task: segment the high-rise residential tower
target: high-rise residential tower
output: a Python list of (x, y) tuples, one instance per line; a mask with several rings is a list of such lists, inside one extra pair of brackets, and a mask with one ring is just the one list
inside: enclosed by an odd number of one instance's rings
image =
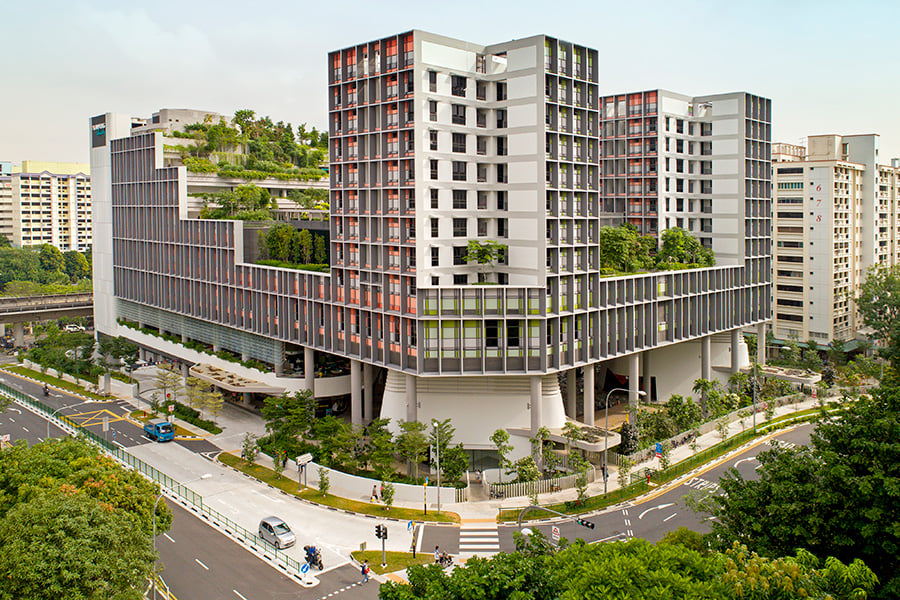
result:
[[(453, 418), (458, 440), (474, 453), (491, 451), (489, 436), (497, 428), (507, 428), (519, 453), (528, 452), (528, 437), (543, 425), (557, 433), (568, 417), (594, 424), (596, 404), (611, 374), (624, 378), (633, 402), (642, 388), (657, 401), (689, 390), (695, 378), (724, 378), (747, 362), (741, 328), (766, 322), (770, 315), (769, 100), (743, 93), (691, 98), (663, 92), (641, 93), (636, 104), (602, 101), (598, 51), (542, 35), (484, 47), (416, 30), (334, 51), (328, 55), (330, 163), (330, 273), (319, 274), (254, 264), (244, 261), (245, 224), (188, 219), (186, 193), (196, 176), (165, 161), (163, 133), (114, 115), (94, 117), (92, 162), (95, 181), (95, 223), (107, 223), (112, 243), (94, 248), (97, 303), (109, 316), (96, 322), (103, 333), (136, 336), (115, 323), (119, 314), (169, 331), (273, 363), (276, 375), (283, 355), (303, 355), (303, 388), (320, 389), (313, 364), (316, 353), (350, 358), (351, 419), (359, 424), (379, 415), (397, 421)], [(620, 276), (600, 276), (598, 228), (629, 220), (630, 198), (641, 201), (639, 226), (652, 233), (693, 218), (694, 232), (718, 253), (716, 267)], [(487, 250), (482, 261), (470, 260), (468, 246), (474, 240)], [(641, 177), (619, 178), (629, 166), (640, 157)], [(575, 371), (583, 371), (584, 397), (578, 403)], [(196, 362), (173, 343), (164, 352)], [(656, 151), (655, 189), (648, 175)], [(559, 377), (567, 378), (567, 398), (560, 393)], [(242, 372), (246, 377), (265, 378), (272, 374)], [(627, 152), (640, 144), (639, 157)]]

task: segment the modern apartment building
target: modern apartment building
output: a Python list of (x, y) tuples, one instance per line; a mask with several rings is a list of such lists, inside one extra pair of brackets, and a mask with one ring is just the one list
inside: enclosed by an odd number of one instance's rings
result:
[(879, 163), (879, 135), (869, 134), (847, 136), (831, 135), (809, 136), (807, 147), (777, 143), (773, 152), (775, 188), (775, 257), (773, 299), (775, 309), (772, 327), (776, 339), (812, 340), (820, 344), (828, 344), (835, 339), (852, 341), (861, 325), (852, 302), (870, 267), (900, 264), (900, 170), (895, 160), (890, 167)]
[(20, 165), (13, 165), (8, 176), (0, 176), (0, 231), (16, 247), (51, 244), (63, 251), (75, 250), (84, 251), (91, 247), (91, 185), (89, 165), (81, 163), (66, 163), (31, 161), (26, 160)]
[[(166, 163), (163, 131), (147, 131), (145, 121), (109, 114), (92, 119), (92, 168), (95, 184), (95, 323), (103, 334), (124, 335), (188, 362), (201, 359), (175, 344), (146, 339), (117, 323), (118, 316), (149, 324), (186, 339), (197, 339), (274, 364), (273, 373), (237, 372), (275, 387), (319, 390), (314, 357), (322, 353), (350, 358), (351, 419), (360, 424), (380, 415), (394, 421), (452, 417), (459, 439), (469, 450), (491, 450), (489, 436), (497, 427), (509, 430), (518, 453), (528, 452), (528, 437), (542, 425), (558, 433), (568, 417), (595, 424), (595, 408), (610, 373), (626, 378), (632, 402), (642, 387), (658, 401), (689, 390), (695, 378), (724, 378), (748, 361), (740, 330), (770, 319), (770, 100), (743, 93), (691, 98), (666, 92), (642, 93), (638, 104), (601, 101), (597, 50), (540, 35), (485, 47), (416, 30), (334, 51), (328, 55), (331, 271), (323, 274), (244, 263), (244, 223), (190, 219), (187, 196), (199, 175)], [(599, 226), (624, 222), (631, 197), (641, 199), (640, 226), (656, 232), (690, 218), (717, 254), (717, 267), (601, 278), (597, 238)], [(653, 133), (658, 149), (671, 138), (670, 166), (657, 168), (657, 207), (671, 199), (671, 208), (653, 215), (651, 185), (635, 194), (619, 169), (618, 138), (601, 134), (601, 126), (634, 121), (664, 123)], [(469, 240), (503, 244), (496, 264), (476, 264), (465, 259)], [(285, 356), (303, 356), (303, 379), (280, 377)], [(576, 395), (578, 373), (584, 378), (581, 410)], [(384, 379), (379, 415), (373, 392)], [(641, 161), (654, 158), (641, 138)], [(560, 393), (559, 377), (568, 380), (566, 399)]]

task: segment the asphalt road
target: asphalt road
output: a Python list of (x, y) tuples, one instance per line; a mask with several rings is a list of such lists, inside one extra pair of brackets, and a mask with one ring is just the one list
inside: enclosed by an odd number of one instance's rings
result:
[[(586, 519), (595, 524), (595, 529), (588, 529), (569, 520), (553, 523), (533, 525), (529, 524), (528, 528), (540, 530), (547, 538), (551, 538), (551, 529), (554, 525), (560, 529), (560, 536), (569, 540), (580, 539), (590, 542), (625, 540), (635, 536), (656, 542), (668, 532), (683, 526), (702, 533), (710, 530), (703, 516), (695, 513), (686, 506), (684, 499), (688, 494), (705, 490), (718, 491), (718, 480), (727, 470), (733, 467), (746, 478), (752, 477), (755, 472), (757, 454), (769, 448), (770, 444), (766, 442), (747, 449), (723, 462), (716, 462), (714, 467), (702, 469), (694, 476), (658, 495), (651, 494), (637, 503), (630, 502)], [(422, 540), (422, 551), (432, 551), (436, 544), (443, 550), (452, 553), (457, 552), (459, 547), (459, 529), (455, 527), (425, 526)], [(814, 425), (806, 424), (779, 434), (773, 438), (788, 446), (808, 443)], [(519, 529), (513, 524), (505, 524), (498, 527), (501, 551), (508, 552), (515, 549), (513, 534)], [(526, 518), (540, 518), (540, 512), (531, 512)]]

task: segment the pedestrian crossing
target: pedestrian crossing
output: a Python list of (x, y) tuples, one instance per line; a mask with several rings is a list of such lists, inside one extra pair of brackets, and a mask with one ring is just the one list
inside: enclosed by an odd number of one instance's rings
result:
[(481, 520), (463, 521), (460, 528), (459, 549), (460, 554), (493, 554), (500, 551), (500, 546), (498, 528), (497, 523), (492, 520)]

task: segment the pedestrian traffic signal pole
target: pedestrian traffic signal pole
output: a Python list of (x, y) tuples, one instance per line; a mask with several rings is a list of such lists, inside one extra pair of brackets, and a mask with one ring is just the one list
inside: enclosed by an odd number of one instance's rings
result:
[[(571, 516), (539, 505), (531, 505), (524, 507), (520, 512), (517, 521), (517, 527), (521, 530), (522, 521), (525, 514), (532, 510), (542, 510), (566, 518), (571, 518)], [(579, 518), (574, 518), (574, 522), (577, 524), (590, 529), (594, 529), (595, 524), (585, 519)]]
[(376, 525), (375, 530), (376, 538), (381, 539), (382, 545), (382, 568), (386, 567), (386, 557), (385, 544), (387, 537), (387, 529), (386, 525)]

